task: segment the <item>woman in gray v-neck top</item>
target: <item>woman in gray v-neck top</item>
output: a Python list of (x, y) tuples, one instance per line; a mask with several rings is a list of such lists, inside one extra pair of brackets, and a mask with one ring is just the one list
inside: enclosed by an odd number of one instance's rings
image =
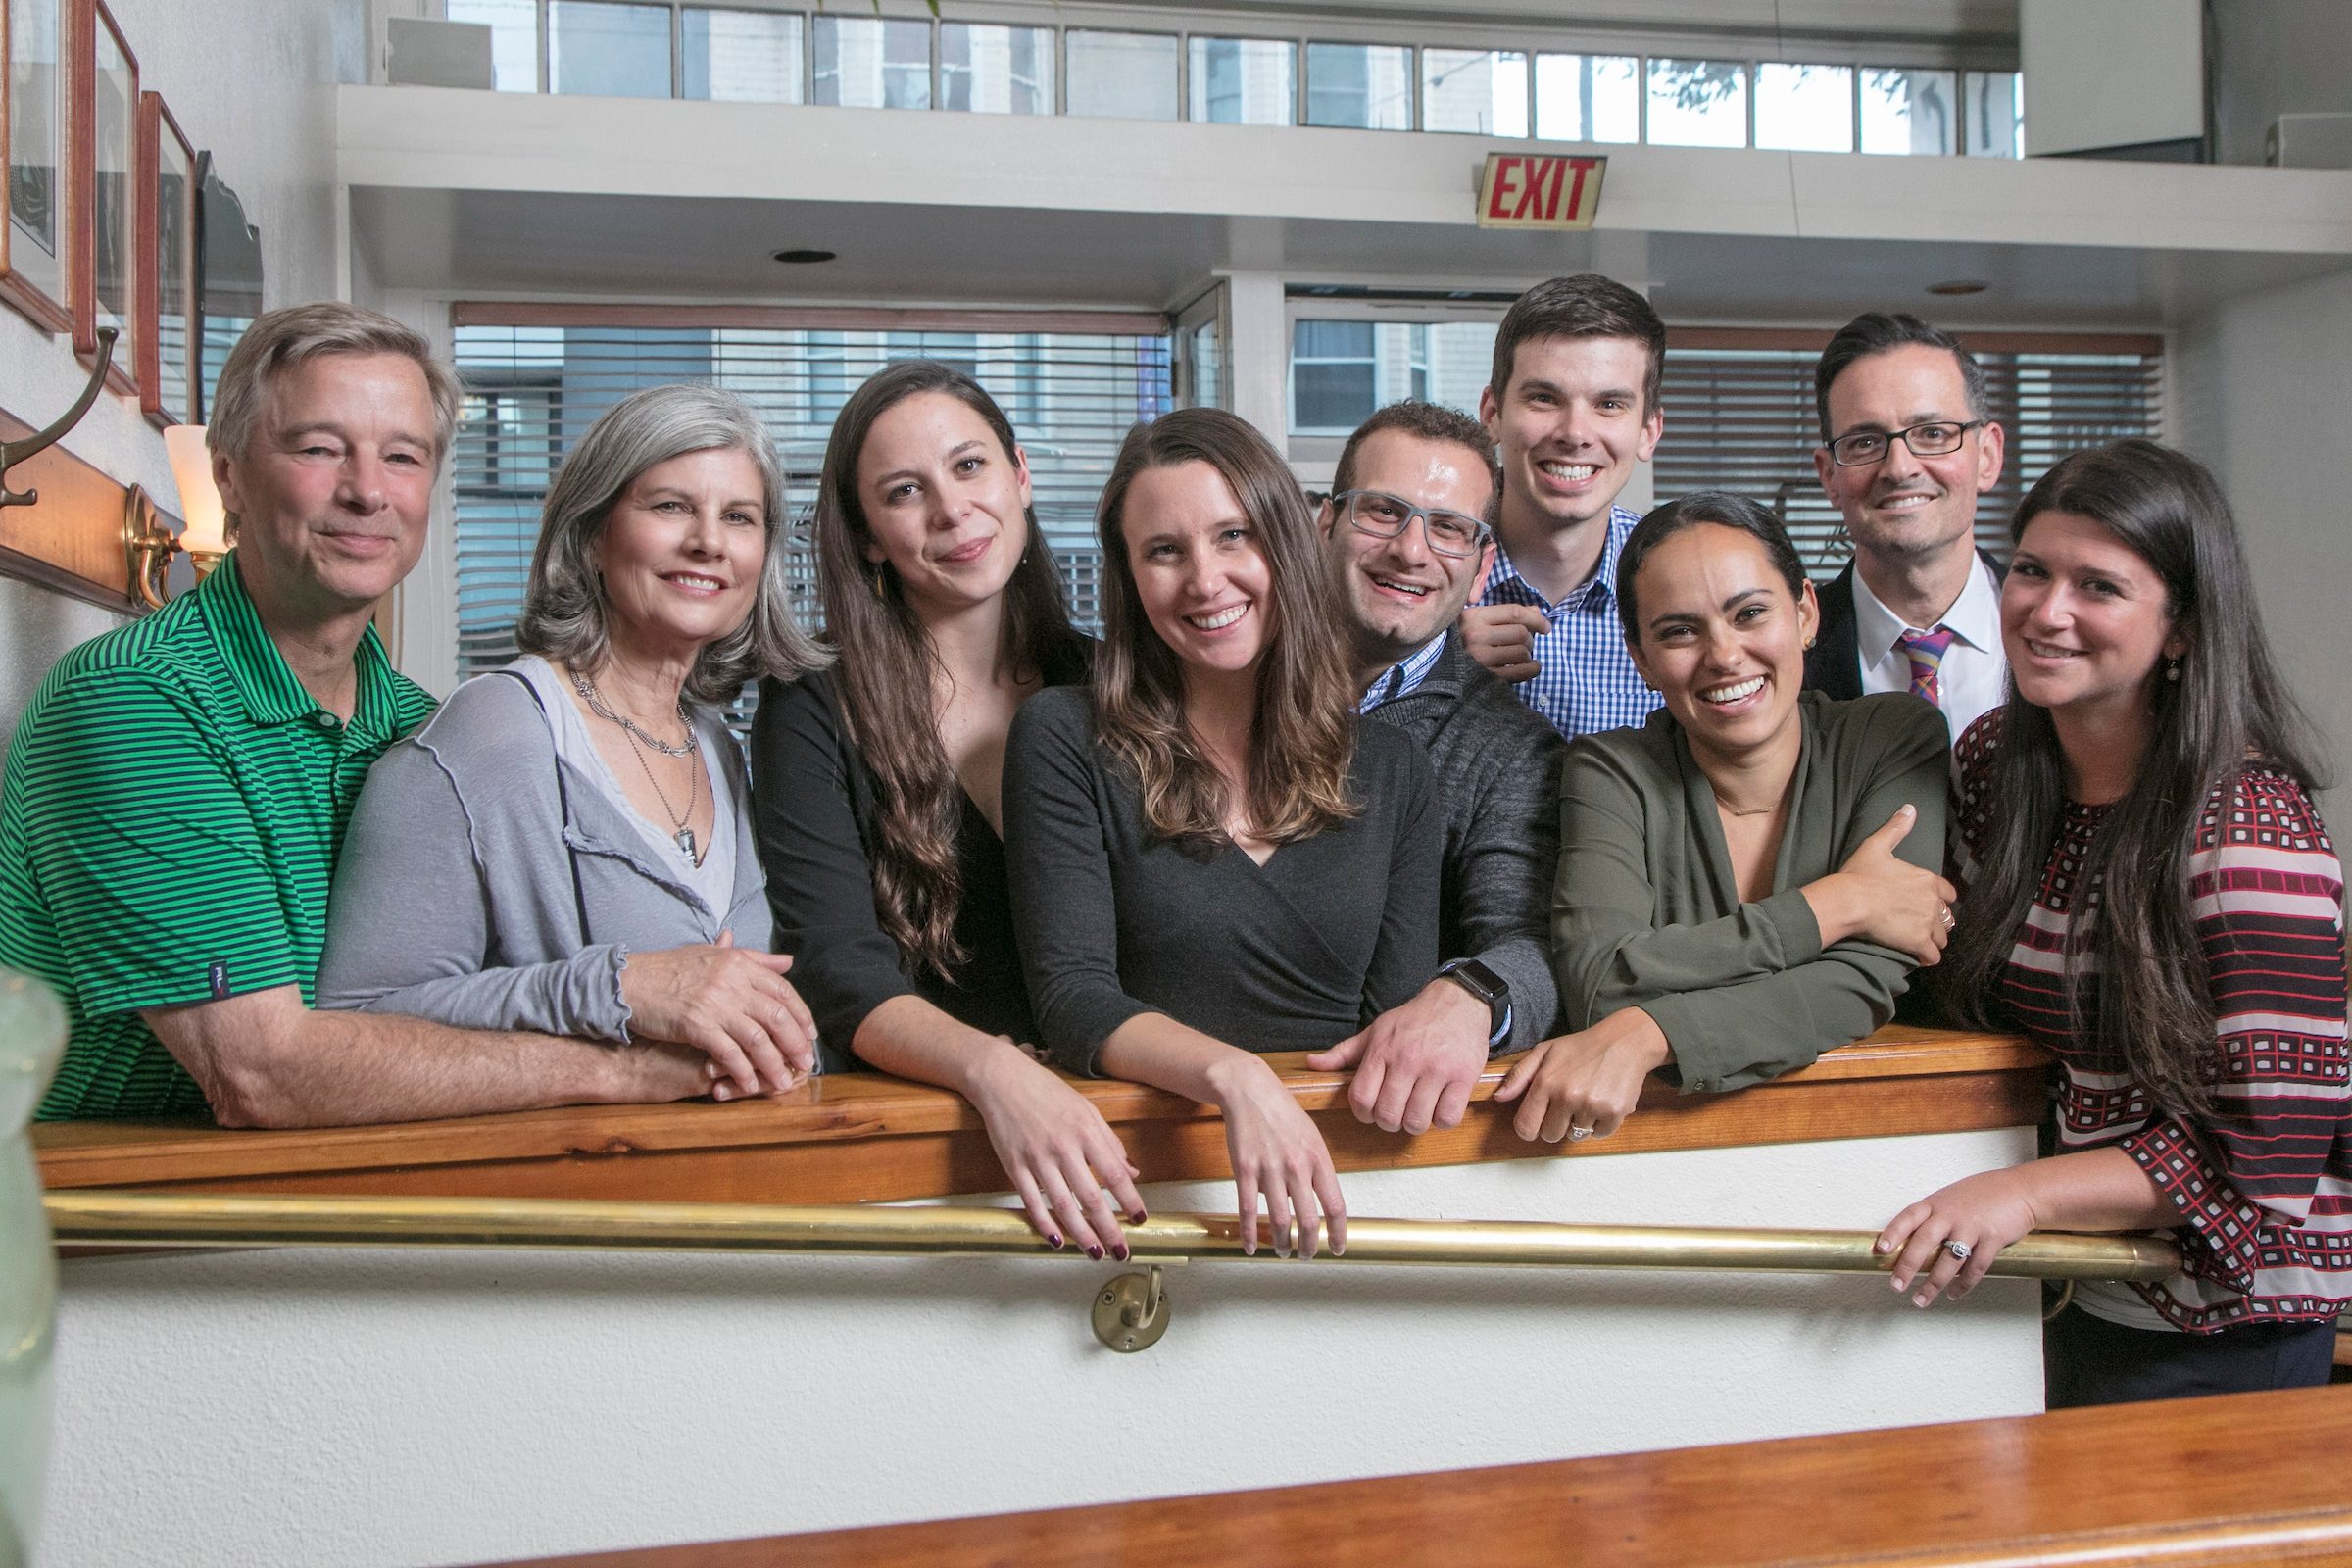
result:
[(1338, 610), (1304, 500), (1281, 459), (1248, 423), (1217, 410), (1183, 410), (1130, 432), (1100, 502), (1106, 623), (1088, 691), (1043, 691), (1024, 705), (1009, 733), (1004, 774), (1005, 836), (1012, 907), (1041, 1040), (1070, 1069), (1133, 1078), (1217, 1105), (1224, 1113), (1247, 1249), (1254, 1250), (1262, 1195), (1278, 1250), (1315, 1251), (1322, 1217), (1330, 1216), (1334, 1249), (1344, 1244), (1344, 1204), (1322, 1136), (1259, 1054), (1330, 1048), (1416, 993), (1435, 971), (1441, 829), (1429, 764), (1411, 739), (1384, 725), (1357, 726)]

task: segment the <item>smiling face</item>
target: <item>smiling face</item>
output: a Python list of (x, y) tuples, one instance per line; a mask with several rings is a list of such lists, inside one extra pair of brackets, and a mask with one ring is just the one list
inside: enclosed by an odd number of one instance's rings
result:
[[(1425, 523), (1417, 519), (1392, 539), (1365, 533), (1338, 516), (1327, 500), (1318, 518), (1328, 541), (1329, 559), (1344, 587), (1362, 663), (1389, 664), (1422, 646), (1453, 622), (1493, 558), (1492, 543), (1465, 557), (1449, 557), (1431, 550)], [(1493, 498), (1493, 482), (1482, 457), (1453, 442), (1435, 440), (1403, 430), (1381, 430), (1361, 441), (1349, 478), (1351, 488), (1394, 496), (1415, 507), (1484, 518)]]
[(866, 559), (894, 567), (910, 608), (927, 622), (995, 600), (1003, 594), (1030, 540), (1026, 512), (1032, 491), (1024, 455), (1016, 448), (1008, 453), (980, 413), (950, 393), (933, 391), (907, 396), (875, 418), (857, 458), (857, 492), (867, 529)]
[(633, 651), (685, 657), (741, 626), (752, 612), (766, 555), (765, 503), (760, 470), (750, 455), (738, 449), (716, 448), (684, 454), (656, 465), (637, 475), (612, 505), (589, 554), (602, 578), (613, 644)]
[(2048, 511), (2034, 516), (2018, 543), (2000, 600), (2004, 646), (2018, 689), (2026, 701), (2054, 711), (2147, 711), (2165, 660), (2183, 656), (2189, 639), (2177, 627), (2163, 581), (2153, 565), (2100, 523), (2079, 514)]
[(1177, 658), (1189, 681), (1200, 675), (1235, 675), (1253, 670), (1280, 629), (1270, 564), (1258, 532), (1222, 475), (1206, 462), (1189, 462), (1144, 469), (1131, 481), (1121, 509), (1120, 531), (1140, 603), (1147, 622)]
[[(1979, 494), (1998, 481), (2003, 459), (2004, 437), (1999, 425), (1989, 422), (1964, 434), (1957, 452), (1921, 458), (1903, 441), (1888, 442), (1886, 456), (1876, 463), (1851, 466), (1837, 466), (1826, 447), (1815, 451), (1816, 473), (1861, 554), (1891, 563), (1908, 563), (1955, 549), (1969, 550)], [(1930, 345), (1908, 344), (1856, 360), (1838, 375), (1828, 392), (1829, 428), (1834, 439), (1860, 432), (1887, 433), (1934, 421), (1962, 425), (1980, 416), (1970, 406), (1960, 366), (1951, 353)]]
[(1642, 561), (1634, 585), (1641, 617), (1640, 642), (1632, 651), (1637, 668), (1662, 698), (1701, 760), (1740, 759), (1787, 739), (1803, 679), (1804, 650), (1819, 621), (1811, 583), (1793, 594), (1759, 540), (1741, 529), (1698, 522), (1665, 538)]
[(1642, 461), (1649, 460), (1663, 431), (1661, 412), (1642, 406), (1649, 358), (1645, 344), (1624, 337), (1554, 336), (1528, 340), (1516, 346), (1509, 386), (1482, 393), (1480, 415), (1496, 442), (1504, 475), (1504, 523), (1557, 530), (1604, 517)]
[(242, 575), (268, 618), (322, 619), (358, 612), (386, 594), (412, 570), (423, 546), (439, 461), (434, 405), (424, 375), (415, 362), (399, 354), (324, 354), (302, 362), (273, 377), (244, 454), (217, 454), (212, 466), (224, 506), (237, 522), (235, 541)]

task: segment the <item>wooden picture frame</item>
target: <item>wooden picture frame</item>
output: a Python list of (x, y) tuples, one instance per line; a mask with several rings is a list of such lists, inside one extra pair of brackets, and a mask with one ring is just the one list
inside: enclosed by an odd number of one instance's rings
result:
[(158, 428), (192, 421), (197, 405), (198, 319), (196, 229), (197, 198), (197, 154), (159, 94), (144, 91), (139, 102), (137, 205), (139, 220), (138, 255), (143, 269), (135, 368), (143, 412)]
[(0, 0), (0, 301), (47, 332), (65, 333), (74, 327), (70, 305), (73, 258), (73, 44), (76, 30), (74, 19), (83, 0)]
[(98, 328), (112, 325), (119, 334), (106, 378), (110, 390), (126, 395), (137, 393), (141, 271), (137, 187), (139, 87), (137, 61), (103, 0), (72, 0), (78, 22), (74, 57), (73, 108), (77, 134), (72, 138), (73, 243), (72, 293), (74, 347), (86, 365), (96, 365)]

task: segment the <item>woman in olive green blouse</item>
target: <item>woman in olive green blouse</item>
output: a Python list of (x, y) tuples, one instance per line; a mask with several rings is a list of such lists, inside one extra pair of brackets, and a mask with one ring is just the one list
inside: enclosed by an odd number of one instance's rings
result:
[(1886, 1022), (1914, 966), (1936, 962), (1948, 933), (1954, 889), (1941, 878), (1947, 795), (1947, 734), (1936, 708), (1906, 692), (1837, 702), (1799, 688), (1819, 611), (1800, 560), (1774, 514), (1741, 497), (1703, 492), (1651, 511), (1627, 539), (1616, 582), (1622, 627), (1635, 663), (1666, 704), (1642, 726), (1579, 738), (1566, 760), (1552, 939), (1564, 1021), (1577, 1031), (1540, 1044), (1515, 1064), (1496, 1099), (1522, 1101), (1514, 1123), (1522, 1137), (1577, 1140), (1613, 1133), (1654, 1070), (1690, 1091), (1727, 1091), (1788, 1072)]

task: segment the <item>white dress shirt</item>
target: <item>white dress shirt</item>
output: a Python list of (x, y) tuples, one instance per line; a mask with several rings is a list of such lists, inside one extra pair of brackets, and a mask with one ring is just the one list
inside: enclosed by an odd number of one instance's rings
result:
[[(1936, 623), (1955, 635), (1939, 663), (1938, 680), (1942, 710), (1955, 741), (1973, 721), (2006, 700), (2007, 672), (1999, 626), (1998, 583), (1983, 557), (1974, 557), (1970, 575), (1959, 597)], [(1911, 627), (1874, 595), (1857, 566), (1852, 579), (1855, 607), (1855, 628), (1862, 688), (1865, 693), (1911, 690), (1911, 661), (1898, 643), (1906, 632), (1933, 632), (1936, 626)]]

